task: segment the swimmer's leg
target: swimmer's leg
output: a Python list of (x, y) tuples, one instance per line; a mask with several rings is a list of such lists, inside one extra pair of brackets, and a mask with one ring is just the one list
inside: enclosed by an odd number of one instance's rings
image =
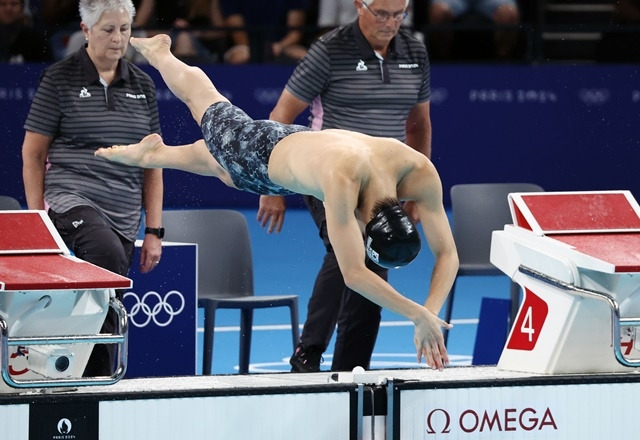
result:
[(142, 139), (140, 143), (121, 146), (115, 146), (108, 148), (101, 148), (96, 151), (95, 155), (118, 163), (145, 168), (173, 168), (201, 175), (217, 177), (230, 187), (235, 187), (228, 173), (212, 156), (202, 139), (192, 144), (177, 146), (167, 146), (158, 134), (151, 134)]
[(174, 56), (170, 50), (171, 38), (165, 34), (159, 34), (149, 38), (138, 38), (132, 37), (130, 41), (132, 46), (142, 54), (160, 73), (163, 79), (171, 91), (188, 106), (196, 122), (200, 125), (203, 114), (209, 106), (216, 102), (222, 101), (229, 102), (224, 96), (220, 94), (208, 76), (199, 68), (187, 65)]

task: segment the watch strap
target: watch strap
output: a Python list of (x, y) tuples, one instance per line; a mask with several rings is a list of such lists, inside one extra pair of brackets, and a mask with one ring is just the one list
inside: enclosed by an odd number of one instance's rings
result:
[(144, 229), (145, 234), (152, 234), (157, 236), (157, 237), (162, 239), (164, 236), (165, 231), (164, 227), (156, 228), (145, 227), (145, 231)]

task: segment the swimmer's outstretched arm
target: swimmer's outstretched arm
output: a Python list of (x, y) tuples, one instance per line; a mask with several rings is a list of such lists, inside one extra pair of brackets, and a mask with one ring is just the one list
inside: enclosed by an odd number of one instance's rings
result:
[(427, 308), (402, 295), (387, 282), (365, 266), (365, 250), (362, 238), (362, 233), (354, 213), (358, 204), (360, 185), (356, 179), (340, 179), (334, 176), (323, 184), (327, 229), (331, 243), (346, 285), (351, 289), (382, 307), (406, 317), (415, 324), (414, 339), (418, 362), (424, 357), (429, 366), (441, 370), (450, 363), (442, 332), (443, 327), (448, 329), (452, 327)]
[(173, 168), (201, 175), (217, 177), (229, 186), (234, 187), (230, 177), (226, 170), (212, 157), (203, 139), (191, 144), (176, 146), (167, 146), (158, 134), (151, 134), (142, 139), (140, 143), (99, 149), (94, 154), (99, 157), (115, 162), (143, 168)]
[(441, 370), (450, 363), (441, 328), (451, 329), (451, 325), (445, 322), (426, 308), (399, 293), (387, 282), (366, 267), (365, 262), (365, 252), (361, 235), (360, 229), (355, 218), (347, 219), (346, 210), (342, 209), (335, 210), (330, 204), (325, 203), (327, 228), (341, 272), (348, 287), (380, 306), (410, 319), (415, 324), (414, 337), (418, 363), (423, 357), (430, 367)]

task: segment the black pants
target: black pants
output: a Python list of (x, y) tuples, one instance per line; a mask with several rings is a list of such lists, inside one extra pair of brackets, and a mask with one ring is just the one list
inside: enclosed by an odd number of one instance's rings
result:
[[(127, 275), (130, 267), (134, 248), (134, 242), (128, 240), (113, 230), (96, 209), (89, 206), (79, 206), (60, 214), (50, 210), (48, 214), (68, 248), (74, 253), (76, 257), (123, 276)], [(94, 346), (83, 375), (88, 377), (99, 376), (109, 376), (113, 373), (115, 365), (116, 346), (112, 344), (98, 344)], [(101, 329), (101, 333), (113, 333), (117, 326), (117, 313), (110, 308)], [(122, 299), (123, 292), (116, 292), (118, 297)]]
[[(325, 352), (337, 323), (337, 336), (332, 365), (332, 371), (349, 371), (358, 365), (368, 370), (378, 333), (381, 317), (381, 308), (361, 295), (346, 287), (327, 233), (324, 205), (320, 200), (306, 195), (304, 199), (315, 223), (319, 230), (319, 234), (327, 250), (321, 267), (316, 279), (311, 297), (308, 304), (307, 318), (304, 324), (301, 341), (305, 347), (313, 346)], [(388, 271), (367, 259), (366, 265), (386, 281)]]

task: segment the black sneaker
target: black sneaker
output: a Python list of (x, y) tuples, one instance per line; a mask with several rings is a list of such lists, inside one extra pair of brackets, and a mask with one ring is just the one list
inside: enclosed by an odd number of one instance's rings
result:
[(309, 347), (305, 347), (301, 344), (298, 344), (293, 355), (291, 357), (289, 362), (292, 367), (291, 372), (298, 373), (303, 373), (320, 372), (320, 363), (323, 362), (322, 351), (313, 346)]

